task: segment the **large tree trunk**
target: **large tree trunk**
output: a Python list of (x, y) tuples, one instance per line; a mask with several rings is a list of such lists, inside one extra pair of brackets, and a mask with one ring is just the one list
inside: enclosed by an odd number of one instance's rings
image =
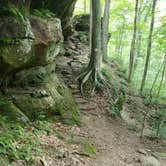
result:
[(81, 91), (83, 94), (83, 87), (86, 82), (89, 81), (92, 83), (92, 94), (96, 88), (102, 84), (101, 69), (100, 65), (101, 61), (101, 7), (100, 0), (92, 0), (92, 28), (91, 45), (91, 54), (90, 61), (87, 67), (83, 73), (79, 76), (79, 80), (81, 84)]
[(89, 48), (90, 52), (89, 50), (89, 55), (91, 55), (91, 51), (92, 39), (92, 0), (90, 0), (90, 12), (89, 10), (90, 14), (90, 18), (89, 22), (90, 20), (89, 33)]
[(136, 39), (137, 27), (137, 23), (138, 9), (139, 0), (136, 0), (135, 11), (134, 26), (133, 38), (132, 39), (130, 53), (130, 59), (129, 68), (129, 72), (128, 81), (131, 82), (131, 78), (133, 73), (134, 61), (135, 51)]
[(101, 49), (102, 47), (103, 60), (106, 61), (107, 61), (108, 53), (108, 45), (109, 29), (109, 21), (110, 15), (109, 17), (110, 6), (111, 0), (105, 0), (105, 5), (104, 14), (102, 22), (102, 45)]
[(152, 38), (153, 31), (154, 27), (155, 11), (156, 5), (157, 0), (153, 0), (152, 11), (151, 21), (149, 35), (148, 39), (148, 43), (147, 52), (145, 65), (144, 70), (143, 76), (140, 89), (141, 94), (144, 88), (147, 75), (148, 68), (149, 64), (149, 61), (151, 54)]
[(93, 66), (97, 66), (94, 68), (99, 68), (100, 64), (101, 48), (101, 7), (100, 0), (92, 0), (92, 39), (91, 52), (91, 56), (89, 65), (90, 67)]
[(4, 10), (8, 10), (8, 7), (9, 9), (11, 4), (19, 8), (19, 7), (23, 7), (29, 10), (30, 8), (31, 0), (24, 0), (26, 1), (18, 0), (0, 0), (0, 13), (4, 14), (3, 13)]

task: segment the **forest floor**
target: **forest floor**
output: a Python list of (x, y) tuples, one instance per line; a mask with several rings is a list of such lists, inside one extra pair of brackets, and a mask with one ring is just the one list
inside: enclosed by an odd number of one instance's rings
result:
[[(65, 81), (66, 85), (70, 88), (76, 103), (80, 109), (81, 119), (81, 126), (76, 125), (72, 126), (63, 124), (59, 122), (51, 123), (49, 126), (50, 134), (39, 134), (38, 137), (42, 146), (43, 154), (39, 157), (35, 157), (33, 166), (166, 166), (166, 142), (162, 140), (151, 139), (145, 136), (140, 140), (140, 132), (132, 125), (136, 123), (135, 119), (131, 118), (126, 104), (122, 117), (111, 117), (109, 110), (110, 108), (108, 98), (104, 91), (96, 93), (93, 97), (83, 96), (81, 95), (76, 81), (76, 77), (82, 67), (82, 64), (87, 62), (87, 52), (85, 48), (85, 52), (81, 53), (77, 56), (71, 57), (67, 57), (61, 56), (57, 61), (57, 71), (59, 72), (59, 76)], [(12, 166), (23, 166), (28, 165), (22, 161), (13, 162)]]
[[(62, 77), (71, 90), (81, 112), (82, 122), (82, 126), (79, 130), (93, 145), (96, 150), (96, 155), (88, 160), (83, 163), (80, 163), (80, 165), (91, 166), (138, 166), (142, 165), (153, 166), (166, 166), (166, 145), (164, 141), (151, 140), (147, 138), (140, 139), (139, 135), (141, 134), (134, 130), (133, 131), (130, 118), (126, 121), (124, 120), (128, 119), (115, 118), (111, 117), (108, 112), (109, 109), (108, 98), (105, 94), (100, 92), (96, 94), (91, 99), (85, 96), (81, 96), (75, 80), (75, 75), (80, 69), (80, 60), (75, 60), (61, 56), (61, 60), (58, 61), (61, 69)], [(128, 114), (124, 112), (124, 117)], [(91, 150), (93, 153), (93, 146)]]

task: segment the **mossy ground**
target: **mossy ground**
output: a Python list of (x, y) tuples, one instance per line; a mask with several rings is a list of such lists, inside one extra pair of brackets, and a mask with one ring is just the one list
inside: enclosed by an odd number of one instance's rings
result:
[(47, 118), (43, 119), (43, 117), (39, 117), (36, 121), (26, 124), (14, 123), (7, 118), (9, 117), (4, 116), (0, 116), (0, 131), (1, 135), (0, 140), (0, 160), (1, 166), (14, 166), (18, 164), (22, 164), (26, 166), (38, 166), (38, 164), (44, 160), (44, 157), (49, 157), (56, 160), (60, 161), (67, 158), (68, 153), (71, 153), (71, 155), (75, 155), (75, 153), (79, 153), (83, 155), (96, 155), (96, 150), (95, 146), (91, 143), (89, 139), (80, 136), (80, 128), (76, 125), (69, 125), (63, 124), (56, 118)]

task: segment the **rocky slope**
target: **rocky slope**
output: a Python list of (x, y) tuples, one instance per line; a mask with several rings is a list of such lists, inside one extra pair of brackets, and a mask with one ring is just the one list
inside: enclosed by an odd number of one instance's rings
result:
[(64, 38), (62, 33), (61, 20), (57, 18), (41, 17), (30, 15), (26, 7), (27, 3), (23, 4), (16, 1), (3, 1), (4, 9), (2, 13), (2, 17), (0, 19), (0, 85), (1, 92), (0, 103), (0, 109), (2, 114), (8, 114), (10, 118), (24, 122), (32, 120), (41, 115), (53, 115), (57, 114), (61, 115), (63, 119), (71, 119), (71, 123), (77, 122), (79, 118), (78, 110), (73, 100), (71, 93), (65, 85), (63, 81), (58, 78), (55, 71), (55, 64), (57, 57), (60, 53), (62, 48)]

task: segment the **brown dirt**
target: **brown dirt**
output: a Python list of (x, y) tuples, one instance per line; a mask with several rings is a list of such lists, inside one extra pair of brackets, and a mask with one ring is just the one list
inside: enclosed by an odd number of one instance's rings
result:
[[(81, 68), (83, 60), (87, 58), (83, 56), (78, 56), (73, 58), (69, 58), (61, 56), (57, 61), (57, 71), (59, 72), (59, 76), (63, 79), (70, 89), (74, 97), (75, 101), (78, 106), (80, 110), (82, 119), (82, 123), (81, 127), (75, 126), (70, 126), (59, 123), (52, 124), (51, 128), (53, 131), (51, 135), (44, 134), (40, 135), (39, 138), (42, 146), (45, 153), (42, 157), (35, 158), (35, 162), (34, 166), (166, 166), (166, 144), (160, 140), (151, 140), (145, 137), (142, 139), (139, 138), (140, 132), (131, 127), (136, 123), (138, 123), (133, 117), (128, 110), (129, 109), (128, 104), (125, 107), (122, 118), (112, 118), (108, 110), (109, 110), (109, 103), (107, 95), (104, 91), (96, 93), (93, 97), (82, 96), (77, 85), (76, 76), (79, 72)], [(83, 148), (86, 141), (89, 141), (96, 147), (97, 151), (96, 155), (91, 155), (86, 153)], [(22, 166), (27, 165), (21, 161), (18, 162), (12, 166)], [(152, 164), (148, 164), (149, 161)]]
[[(61, 57), (61, 63), (57, 65), (60, 70), (62, 74), (62, 77), (71, 90), (81, 112), (83, 126), (79, 129), (84, 133), (84, 137), (89, 138), (94, 144), (97, 149), (97, 153), (96, 157), (91, 159), (85, 163), (85, 166), (139, 166), (143, 165), (142, 161), (142, 157), (146, 157), (153, 156), (160, 162), (162, 166), (166, 166), (166, 156), (160, 152), (166, 151), (166, 147), (163, 142), (158, 142), (152, 141), (146, 138), (142, 139), (138, 138), (140, 133), (131, 130), (129, 126), (125, 121), (120, 118), (112, 118), (108, 113), (109, 106), (108, 102), (108, 98), (102, 93), (95, 94), (92, 98), (88, 98), (84, 96), (81, 96), (75, 80), (75, 74), (77, 74), (80, 68), (75, 64), (78, 64), (74, 62), (72, 66), (73, 59), (68, 58), (64, 57)], [(72, 73), (64, 74), (66, 70), (69, 71), (68, 68), (70, 68)]]

